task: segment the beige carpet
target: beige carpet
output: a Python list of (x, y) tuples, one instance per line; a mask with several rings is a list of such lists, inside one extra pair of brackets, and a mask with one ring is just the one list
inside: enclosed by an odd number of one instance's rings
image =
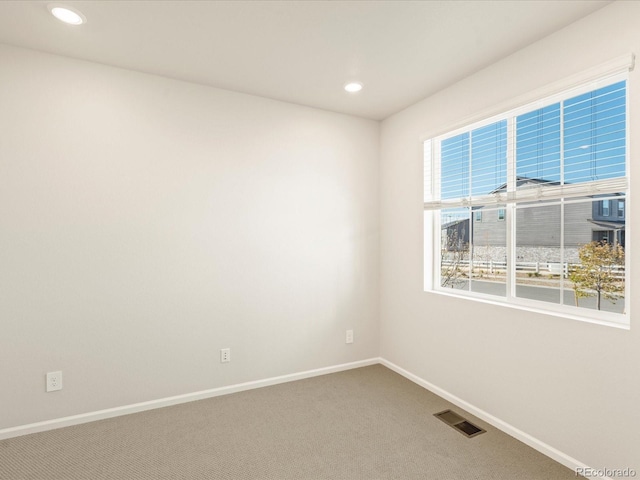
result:
[[(56, 430), (0, 441), (0, 480), (39, 479), (101, 480), (176, 479), (212, 480), (225, 479), (346, 479), (426, 479), (547, 480), (576, 479), (575, 473), (380, 365), (348, 371)], [(452, 408), (488, 431), (470, 440), (432, 415), (447, 408)]]

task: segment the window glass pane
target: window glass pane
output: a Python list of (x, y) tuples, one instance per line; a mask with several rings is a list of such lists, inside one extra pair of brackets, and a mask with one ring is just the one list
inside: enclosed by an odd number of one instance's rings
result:
[(506, 187), (506, 169), (507, 159), (506, 155), (507, 137), (507, 121), (503, 120), (471, 131), (471, 172), (472, 196), (488, 195), (497, 189)]
[(441, 177), (440, 181), (441, 189), (441, 198), (446, 199), (468, 197), (469, 193), (469, 133), (464, 133), (445, 140), (441, 141)]
[[(609, 313), (625, 314), (626, 276), (624, 259), (626, 207), (625, 192), (614, 193), (622, 188), (623, 181), (600, 182), (626, 177), (626, 83), (621, 76), (607, 80), (616, 83), (579, 95), (572, 91), (501, 115), (499, 121), (481, 122), (425, 143), (425, 209), (437, 211), (435, 222), (440, 221), (440, 235), (428, 264), (429, 272), (433, 263), (441, 266), (433, 273), (435, 286), (480, 294), (515, 305), (530, 307), (546, 301), (546, 311), (574, 313), (580, 311), (586, 317), (608, 320), (618, 318)], [(561, 97), (565, 100), (538, 108)], [(514, 205), (497, 204), (505, 198)], [(509, 191), (509, 195), (490, 195)], [(564, 184), (574, 186), (553, 189)], [(598, 309), (608, 313), (600, 316)], [(507, 180), (507, 169), (512, 175)]]
[(534, 206), (520, 207), (516, 208), (516, 244), (515, 248), (516, 258), (515, 272), (516, 296), (530, 299), (559, 304), (561, 300), (562, 274), (564, 270), (561, 255), (561, 206), (557, 204), (544, 204)]
[(561, 178), (560, 157), (560, 103), (551, 105), (516, 117), (516, 175), (519, 181), (517, 187), (526, 187), (532, 185), (525, 179), (530, 179), (534, 182), (560, 182)]
[(613, 200), (605, 200), (589, 198), (578, 202), (567, 202), (565, 206), (565, 259), (568, 263), (568, 280), (566, 284), (567, 293), (571, 294), (567, 304), (585, 308), (620, 313), (624, 313), (625, 275), (624, 260), (625, 238), (625, 220), (617, 217), (605, 217), (601, 214), (603, 201), (613, 204)]
[(482, 222), (476, 221), (475, 215), (471, 231), (472, 237), (471, 243), (472, 263), (470, 289), (476, 292), (493, 295), (506, 296), (507, 255), (506, 248), (506, 223), (499, 219), (500, 208), (482, 208)]
[(578, 183), (625, 176), (626, 134), (626, 82), (622, 81), (564, 101), (564, 183)]
[(455, 209), (444, 209), (440, 211), (441, 229), (441, 259), (440, 286), (450, 288), (467, 290), (469, 287), (468, 277), (469, 278), (470, 209), (466, 208), (457, 208)]

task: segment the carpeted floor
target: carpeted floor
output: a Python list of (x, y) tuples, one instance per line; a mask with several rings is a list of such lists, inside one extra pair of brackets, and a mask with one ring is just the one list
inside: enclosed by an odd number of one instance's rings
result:
[[(382, 366), (367, 367), (66, 428), (0, 441), (0, 480), (43, 479), (95, 480), (184, 479), (195, 480), (246, 479), (284, 480), (325, 479), (365, 480), (380, 479), (421, 479), (551, 480), (576, 479), (575, 473)], [(488, 431), (474, 438), (466, 438), (432, 415), (447, 408), (451, 408)]]

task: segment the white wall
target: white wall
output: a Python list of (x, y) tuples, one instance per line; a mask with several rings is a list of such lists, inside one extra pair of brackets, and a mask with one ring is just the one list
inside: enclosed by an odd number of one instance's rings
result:
[[(0, 409), (0, 429), (50, 419), (365, 359), (378, 355), (378, 296), (379, 220), (378, 211), (379, 123), (357, 118), (0, 45)], [(57, 393), (44, 394), (44, 373), (62, 369), (65, 389)], [(219, 364), (219, 348), (232, 348), (232, 363)], [(345, 329), (354, 328), (357, 342), (345, 346)]]
[[(632, 317), (629, 331), (432, 294), (423, 292), (422, 149), (420, 138), (502, 103), (629, 52), (640, 54), (640, 2), (617, 2), (384, 121), (381, 136), (381, 356), (412, 373), (508, 423), (591, 467), (634, 468), (640, 473), (640, 328), (637, 324), (640, 307), (637, 296), (631, 300)], [(637, 67), (630, 78), (632, 188), (640, 189), (640, 167), (637, 160), (640, 141), (640, 75)], [(640, 194), (631, 197), (631, 224), (637, 228), (640, 215)], [(640, 287), (640, 256), (632, 253), (632, 284)]]

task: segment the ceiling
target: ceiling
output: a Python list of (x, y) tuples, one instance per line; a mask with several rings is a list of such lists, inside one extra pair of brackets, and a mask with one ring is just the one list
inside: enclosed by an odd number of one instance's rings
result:
[[(87, 17), (87, 24), (71, 27), (58, 21), (47, 10), (48, 1), (2, 1), (0, 5), (0, 43), (29, 48), (250, 94), (378, 120), (383, 119), (496, 61), (607, 5), (609, 1), (590, 0), (436, 1), (152, 1), (96, 1), (53, 0), (81, 11)], [(358, 94), (347, 94), (342, 86), (352, 79), (362, 82), (365, 88)]]

